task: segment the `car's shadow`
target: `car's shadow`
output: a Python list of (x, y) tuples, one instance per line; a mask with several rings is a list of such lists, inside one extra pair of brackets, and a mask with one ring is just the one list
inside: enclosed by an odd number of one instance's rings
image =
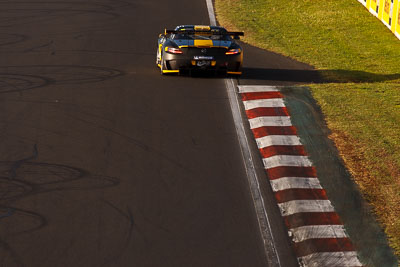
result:
[(337, 70), (312, 70), (290, 69), (278, 69), (262, 68), (244, 67), (243, 72), (241, 76), (233, 75), (228, 75), (221, 73), (216, 73), (212, 71), (198, 71), (185, 73), (180, 75), (196, 78), (215, 78), (219, 79), (228, 77), (237, 78), (240, 80), (254, 80), (289, 83), (371, 83), (388, 81), (400, 79), (400, 74), (379, 74), (363, 71)]
[(346, 82), (357, 83), (368, 82), (368, 83), (388, 81), (393, 80), (400, 79), (400, 74), (378, 74), (364, 71), (338, 70), (306, 70), (284, 69), (253, 68), (250, 67), (245, 67), (241, 76), (240, 79), (245, 80), (260, 80), (275, 81), (299, 83), (348, 83)]

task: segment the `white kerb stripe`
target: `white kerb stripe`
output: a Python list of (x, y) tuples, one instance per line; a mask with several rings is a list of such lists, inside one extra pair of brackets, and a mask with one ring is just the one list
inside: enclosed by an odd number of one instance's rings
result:
[(239, 88), (239, 93), (259, 92), (278, 92), (281, 90), (275, 86), (271, 86), (253, 85), (248, 85), (246, 86), (238, 86)]
[(307, 156), (303, 156), (283, 155), (276, 155), (271, 157), (265, 158), (263, 158), (263, 161), (265, 169), (268, 169), (282, 166), (295, 167), (311, 167), (313, 163), (309, 160)]
[(245, 109), (246, 110), (255, 109), (253, 108), (272, 107), (286, 107), (282, 98), (273, 98), (271, 99), (263, 99), (251, 100), (243, 101), (243, 102)]
[(354, 251), (348, 251), (344, 252), (323, 252), (311, 254), (298, 258), (299, 262), (301, 262), (301, 266), (308, 267), (326, 266), (339, 267), (339, 266), (344, 267), (351, 267), (364, 266), (360, 262), (357, 257), (357, 253)]
[(282, 203), (278, 203), (278, 205), (281, 211), (282, 216), (288, 216), (296, 213), (309, 212), (334, 212), (334, 208), (329, 200), (294, 200)]
[(297, 243), (300, 242), (310, 239), (319, 238), (344, 238), (348, 237), (343, 226), (344, 225), (311, 225), (309, 226), (302, 226), (297, 228), (291, 229), (290, 230), (293, 235), (293, 241)]
[(249, 119), (250, 127), (252, 129), (261, 127), (266, 126), (292, 126), (291, 121), (289, 116), (261, 116), (263, 117), (258, 117), (251, 119)]
[(291, 177), (284, 177), (282, 178), (277, 179), (273, 180), (270, 180), (271, 185), (274, 192), (290, 189), (322, 189), (322, 187), (320, 184), (319, 180), (316, 178)]
[(280, 145), (287, 146), (295, 146), (302, 145), (302, 144), (299, 137), (294, 135), (270, 135), (259, 138), (256, 139), (257, 144), (259, 149), (263, 148), (276, 145), (276, 146)]

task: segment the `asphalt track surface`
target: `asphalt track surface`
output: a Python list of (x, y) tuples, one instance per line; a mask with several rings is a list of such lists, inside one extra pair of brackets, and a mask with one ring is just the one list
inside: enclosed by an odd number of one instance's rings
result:
[[(0, 266), (268, 266), (251, 197), (224, 81), (221, 77), (201, 77), (161, 76), (155, 65), (156, 38), (165, 27), (170, 28), (180, 24), (210, 24), (204, 0), (136, 1), (39, 1), (0, 1)], [(240, 83), (253, 84), (290, 84), (318, 79), (309, 67), (274, 54), (246, 46), (245, 71)], [(261, 184), (265, 189), (267, 211), (271, 214), (274, 235), (283, 267), (296, 266), (296, 261), (275, 202), (264, 179)], [(260, 174), (265, 175), (260, 161), (256, 168)]]

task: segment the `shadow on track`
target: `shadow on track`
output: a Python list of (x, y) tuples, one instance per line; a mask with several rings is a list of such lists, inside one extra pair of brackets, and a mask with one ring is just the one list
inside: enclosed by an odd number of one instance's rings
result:
[(400, 79), (400, 74), (378, 74), (364, 71), (338, 70), (317, 70), (283, 69), (255, 68), (249, 67), (244, 67), (242, 76), (228, 75), (213, 72), (215, 71), (196, 71), (184, 73), (177, 75), (165, 75), (165, 77), (178, 77), (203, 78), (213, 79), (234, 78), (238, 78), (241, 80), (280, 81), (278, 82), (299, 83), (369, 83), (389, 81)]
[(362, 71), (342, 70), (341, 69), (335, 70), (307, 70), (285, 69), (252, 68), (244, 67), (242, 76), (239, 79), (246, 80), (269, 80), (302, 83), (357, 83), (368, 82), (368, 83), (388, 81), (393, 80), (400, 79), (400, 74), (379, 74)]

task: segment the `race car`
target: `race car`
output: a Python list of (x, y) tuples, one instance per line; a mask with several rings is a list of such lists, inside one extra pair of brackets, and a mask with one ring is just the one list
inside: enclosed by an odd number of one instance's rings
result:
[(242, 75), (243, 52), (241, 46), (235, 41), (245, 34), (242, 32), (228, 32), (225, 28), (218, 26), (190, 25), (181, 25), (172, 30), (166, 29), (164, 33), (159, 35), (157, 51), (156, 64), (160, 69), (162, 74), (170, 74), (175, 73), (190, 72), (194, 70), (209, 70), (221, 73), (236, 75)]

